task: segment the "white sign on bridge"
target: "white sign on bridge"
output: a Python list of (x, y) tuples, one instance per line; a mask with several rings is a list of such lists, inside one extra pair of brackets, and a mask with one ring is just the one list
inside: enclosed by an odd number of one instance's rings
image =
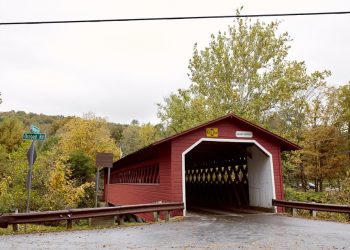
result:
[(253, 137), (253, 133), (250, 131), (236, 131), (235, 134), (237, 138), (251, 138)]

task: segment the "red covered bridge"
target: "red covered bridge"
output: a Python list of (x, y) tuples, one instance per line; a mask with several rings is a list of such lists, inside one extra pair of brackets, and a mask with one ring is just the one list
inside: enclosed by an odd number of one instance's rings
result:
[(112, 204), (119, 205), (148, 203), (160, 201), (183, 201), (185, 205), (184, 214), (186, 216), (186, 210), (192, 206), (241, 207), (259, 207), (273, 210), (272, 199), (283, 199), (283, 186), (281, 162), (281, 151), (300, 150), (299, 146), (273, 133), (235, 115), (230, 114), (154, 143), (115, 162), (111, 171), (111, 177), (107, 201)]

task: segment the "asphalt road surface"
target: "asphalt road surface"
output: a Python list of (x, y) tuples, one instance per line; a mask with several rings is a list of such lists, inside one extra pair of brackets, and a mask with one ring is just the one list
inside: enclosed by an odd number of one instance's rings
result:
[(161, 223), (128, 227), (118, 227), (109, 229), (30, 234), (26, 235), (14, 235), (0, 236), (0, 249), (95, 249), (216, 249), (350, 249), (350, 224), (303, 219), (270, 214), (236, 214), (204, 215), (192, 214), (180, 222)]

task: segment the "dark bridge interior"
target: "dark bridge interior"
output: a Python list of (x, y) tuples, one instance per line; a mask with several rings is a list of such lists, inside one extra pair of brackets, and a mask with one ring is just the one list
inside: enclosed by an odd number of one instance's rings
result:
[(249, 206), (248, 171), (247, 158), (249, 154), (246, 149), (251, 144), (243, 144), (228, 142), (203, 142), (186, 154), (185, 162), (186, 194), (186, 202), (189, 209), (196, 206), (220, 208), (239, 207)]

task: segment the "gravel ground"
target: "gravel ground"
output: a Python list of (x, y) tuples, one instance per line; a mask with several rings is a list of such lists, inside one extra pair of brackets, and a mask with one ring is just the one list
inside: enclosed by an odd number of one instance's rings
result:
[(180, 222), (162, 223), (129, 227), (119, 227), (108, 229), (33, 234), (0, 236), (0, 249), (116, 249), (350, 249), (350, 224), (345, 224), (333, 222), (312, 220), (269, 214), (221, 215), (204, 215), (200, 216), (193, 214)]

